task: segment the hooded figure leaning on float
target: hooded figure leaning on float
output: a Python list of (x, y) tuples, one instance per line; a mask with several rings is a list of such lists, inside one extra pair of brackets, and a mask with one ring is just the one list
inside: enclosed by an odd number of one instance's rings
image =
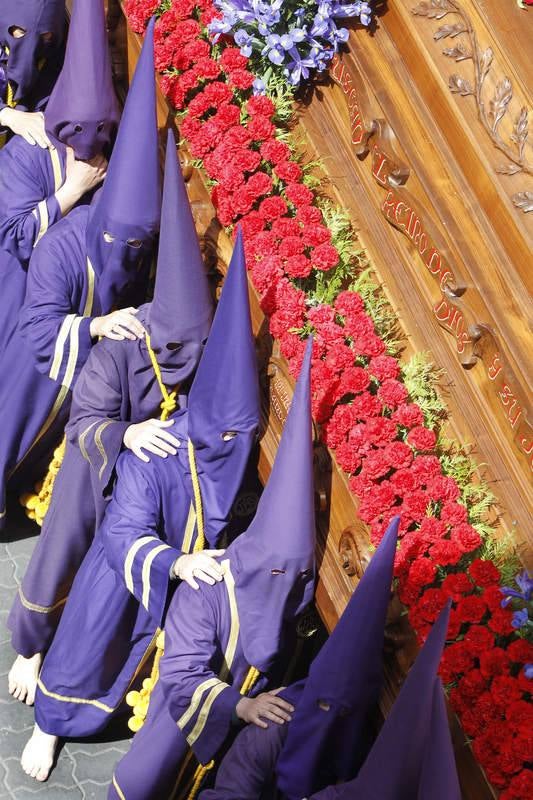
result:
[(5, 141), (10, 131), (25, 137), (29, 143), (47, 148), (49, 141), (46, 136), (41, 112), (45, 106), (60, 70), (63, 57), (63, 44), (65, 29), (65, 0), (2, 0), (0, 7), (0, 148)]
[[(73, 206), (104, 179), (110, 150), (116, 134), (120, 113), (113, 87), (111, 61), (108, 45), (103, 0), (75, 0), (69, 30), (64, 64), (44, 114), (44, 120), (50, 145), (45, 148), (33, 146), (21, 136), (13, 137), (0, 153), (0, 248), (11, 254), (26, 267), (34, 247), (47, 230), (70, 211)], [(1, 265), (2, 272), (8, 267)]]
[(93, 347), (74, 389), (64, 458), (55, 482), (43, 526), (8, 619), (14, 649), (19, 654), (9, 676), (9, 690), (16, 698), (29, 704), (33, 703), (42, 655), (50, 646), (75, 575), (92, 541), (111, 494), (117, 460), (124, 445), (147, 462), (150, 453), (162, 458), (175, 453), (177, 441), (169, 429), (174, 424), (167, 416), (177, 408), (186, 408), (190, 380), (198, 364), (210, 328), (213, 306), (187, 193), (178, 163), (174, 135), (169, 131), (168, 138), (157, 269), (153, 301), (140, 306), (137, 318), (147, 332), (143, 338), (118, 341), (104, 338)]
[[(102, 730), (122, 707), (123, 699), (153, 649), (164, 620), (167, 604), (179, 578), (197, 586), (195, 578), (214, 584), (222, 573), (214, 557), (224, 551), (203, 549), (218, 548), (257, 436), (260, 410), (256, 358), (250, 318), (246, 272), (242, 239), (238, 237), (213, 324), (188, 396), (187, 405), (171, 414), (175, 453), (145, 462), (128, 449), (118, 457), (116, 485), (101, 526), (76, 576), (58, 628), (39, 675), (35, 704), (36, 727), (22, 757), (23, 768), (42, 781), (50, 770), (58, 736), (84, 737)], [(170, 370), (173, 350), (159, 353), (163, 370)], [(147, 323), (155, 339), (158, 327), (150, 312)], [(135, 361), (143, 370), (150, 368), (143, 360)]]
[[(133, 739), (130, 750), (117, 765), (109, 792), (109, 799), (148, 800), (178, 796), (194, 797), (222, 746), (234, 732), (240, 720), (262, 726), (266, 720), (280, 725), (289, 720), (293, 705), (267, 690), (280, 684), (294, 650), (296, 618), (311, 601), (314, 593), (315, 557), (315, 531), (310, 380), (311, 347), (309, 343), (270, 477), (261, 497), (255, 517), (245, 533), (232, 542), (219, 562), (225, 579), (211, 588), (202, 584), (197, 591), (182, 583), (171, 601), (165, 622), (165, 651), (159, 666), (160, 677), (152, 694), (145, 723)], [(199, 764), (190, 785), (181, 774), (190, 747)], [(190, 434), (199, 430), (204, 438), (207, 432), (200, 417), (189, 427)]]
[(269, 726), (266, 730), (249, 725), (240, 733), (224, 758), (217, 774), (215, 788), (201, 793), (201, 800), (269, 800), (279, 797), (298, 800), (340, 780), (345, 781), (355, 776), (370, 748), (371, 715), (376, 709), (383, 682), (383, 651), (385, 626), (390, 597), (399, 521), (399, 516), (393, 520), (334, 630), (312, 663), (307, 677), (283, 690), (280, 695), (296, 708), (287, 726)]
[[(461, 800), (461, 796), (442, 686), (437, 674), (448, 627), (449, 608), (444, 609), (423, 646), (375, 743), (368, 754), (368, 714), (378, 697), (382, 674), (381, 657), (385, 606), (383, 590), (389, 594), (397, 535), (397, 524), (394, 520), (336, 628), (311, 666), (309, 678), (280, 693), (296, 706), (292, 721), (281, 730), (274, 725), (263, 731), (250, 725), (241, 732), (223, 760), (217, 775), (215, 788), (201, 793), (200, 800), (364, 800)], [(367, 612), (375, 619), (368, 625), (363, 617)], [(374, 600), (378, 602), (379, 610), (375, 615)]]
[(144, 329), (136, 319), (136, 306), (144, 297), (156, 235), (159, 228), (161, 205), (153, 57), (153, 28), (151, 24), (128, 96), (105, 184), (90, 206), (78, 207), (56, 224), (37, 246), (31, 259), (25, 301), (18, 326), (0, 354), (0, 406), (3, 412), (3, 427), (0, 442), (0, 528), (6, 517), (5, 497), (8, 480), (13, 489), (32, 484), (31, 479), (42, 475), (54, 446), (60, 441), (68, 418), (72, 389), (93, 345), (100, 335), (115, 339), (143, 337)]
[(312, 795), (309, 800), (462, 800), (450, 731), (443, 688), (437, 673), (448, 630), (450, 607), (449, 602), (439, 616), (419, 653), (375, 742), (357, 777), (351, 781), (327, 788)]

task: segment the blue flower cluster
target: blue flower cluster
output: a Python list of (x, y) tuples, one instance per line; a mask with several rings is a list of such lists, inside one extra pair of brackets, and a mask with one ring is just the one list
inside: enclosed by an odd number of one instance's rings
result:
[[(221, 34), (231, 34), (242, 55), (249, 57), (253, 54), (263, 60), (265, 68), (269, 66), (281, 68), (284, 76), (290, 85), (297, 86), (309, 77), (311, 70), (324, 71), (341, 44), (347, 41), (349, 33), (346, 28), (338, 27), (336, 20), (344, 18), (358, 18), (363, 25), (368, 26), (371, 20), (371, 9), (368, 2), (341, 3), (334, 0), (247, 0), (215, 0), (215, 5), (222, 14), (222, 18), (214, 20), (209, 27), (216, 40)], [(257, 93), (263, 88), (260, 78), (254, 88)]]
[[(533, 579), (526, 570), (514, 578), (519, 590), (505, 586), (499, 590), (506, 596), (501, 602), (502, 607), (508, 606), (513, 600), (525, 604), (522, 608), (515, 610), (513, 614), (512, 626), (527, 635), (529, 629), (533, 627), (533, 622), (530, 618), (528, 606), (531, 606), (533, 599)], [(525, 675), (529, 679), (533, 679), (533, 664), (526, 664), (524, 668)]]

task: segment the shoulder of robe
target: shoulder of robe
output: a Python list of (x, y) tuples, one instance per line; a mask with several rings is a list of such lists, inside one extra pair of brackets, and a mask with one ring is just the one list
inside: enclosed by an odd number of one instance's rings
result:
[(86, 250), (86, 226), (88, 215), (88, 207), (82, 206), (74, 209), (65, 217), (58, 221), (42, 238), (36, 245), (32, 259), (38, 254), (40, 261), (48, 255), (52, 259), (51, 263), (57, 267), (64, 263), (71, 269), (81, 267), (85, 274), (87, 257)]

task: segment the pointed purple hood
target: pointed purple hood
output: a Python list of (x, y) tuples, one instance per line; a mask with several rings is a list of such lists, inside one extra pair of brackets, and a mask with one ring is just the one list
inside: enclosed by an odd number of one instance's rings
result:
[[(311, 665), (303, 692), (298, 698), (285, 743), (277, 763), (278, 787), (288, 799), (299, 800), (338, 780), (345, 781), (354, 777), (368, 747), (367, 734), (370, 715), (378, 701), (383, 680), (383, 647), (386, 616), (390, 598), (399, 522), (400, 518), (395, 516), (336, 627)], [(282, 696), (290, 698), (291, 686)]]
[(88, 160), (100, 153), (113, 140), (120, 117), (119, 107), (114, 90), (103, 0), (75, 0), (71, 17), (64, 63), (45, 110), (46, 132), (54, 139), (72, 147), (78, 160)]
[(157, 125), (153, 39), (154, 23), (153, 18), (149, 25), (127, 98), (103, 188), (92, 201), (87, 231), (87, 248), (89, 257), (98, 277), (98, 292), (104, 314), (112, 308), (116, 299), (145, 261), (150, 258), (156, 234), (159, 228), (161, 207), (160, 172), (158, 157), (158, 132)]
[(315, 530), (310, 372), (312, 343), (310, 338), (270, 477), (261, 497), (255, 517), (247, 531), (235, 540), (226, 552), (233, 572), (239, 613), (241, 642), (246, 660), (261, 671), (267, 671), (279, 652), (285, 625), (294, 619), (312, 599), (314, 590), (315, 557)]
[[(456, 771), (450, 742), (439, 752), (434, 747), (442, 747), (442, 742), (449, 740), (450, 734), (437, 698), (436, 709), (439, 716), (434, 720), (436, 686), (442, 688), (437, 674), (448, 627), (450, 608), (449, 603), (439, 616), (408, 675), (395, 703), (356, 779), (345, 784), (323, 792), (325, 798), (333, 797), (344, 800), (433, 800), (437, 797), (441, 800), (460, 800), (460, 794), (454, 794), (453, 789), (455, 782), (453, 777), (444, 784), (453, 790), (450, 795), (438, 794), (438, 781), (445, 770)], [(420, 794), (422, 778), (426, 786), (433, 778), (433, 792)], [(429, 768), (435, 768), (442, 761), (441, 765), (433, 776), (428, 773)], [(323, 796), (321, 792), (312, 796), (312, 800), (318, 800)], [(436, 726), (438, 730), (438, 740), (432, 740)]]
[(439, 678), (434, 683), (431, 723), (426, 746), (416, 800), (461, 800), (461, 793), (449, 725), (443, 688)]
[(211, 325), (213, 308), (208, 282), (185, 185), (177, 157), (175, 138), (173, 132), (168, 130), (162, 212), (154, 296), (148, 312), (148, 325), (152, 346), (156, 354), (165, 382), (173, 385), (188, 378), (197, 366)]
[[(65, 0), (0, 0), (0, 44), (10, 49), (7, 64), (7, 79), (16, 86), (14, 97), (18, 101), (30, 92), (39, 77), (39, 63), (41, 59), (46, 59), (61, 47), (64, 36), (65, 24)], [(11, 27), (23, 28), (27, 33), (21, 38), (15, 39), (10, 32)], [(53, 33), (52, 42), (44, 43), (41, 36), (46, 33)]]
[(246, 269), (242, 235), (239, 230), (209, 336), (189, 394), (189, 437), (194, 445), (204, 508), (206, 537), (211, 546), (215, 545), (229, 518), (234, 499), (241, 484), (252, 448), (256, 441), (260, 417), (258, 370), (250, 314)]

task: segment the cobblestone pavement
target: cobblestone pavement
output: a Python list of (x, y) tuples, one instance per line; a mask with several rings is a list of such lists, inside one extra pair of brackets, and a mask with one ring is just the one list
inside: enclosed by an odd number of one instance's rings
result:
[(0, 545), (0, 799), (33, 800), (43, 797), (53, 800), (104, 800), (115, 763), (128, 748), (130, 739), (124, 718), (117, 720), (113, 729), (106, 730), (105, 735), (97, 739), (66, 742), (60, 750), (56, 766), (47, 783), (41, 784), (26, 776), (19, 764), (20, 755), (33, 727), (33, 709), (11, 698), (7, 689), (7, 675), (14, 657), (6, 622), (12, 599), (28, 562), (39, 530), (16, 510)]

